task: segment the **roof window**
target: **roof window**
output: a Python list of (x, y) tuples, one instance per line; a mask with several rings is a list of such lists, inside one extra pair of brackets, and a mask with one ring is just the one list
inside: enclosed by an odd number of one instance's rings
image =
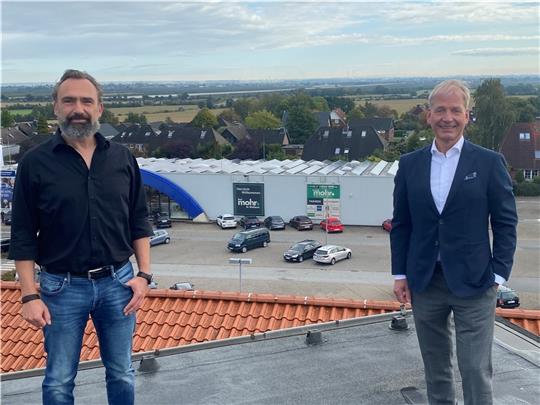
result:
[(528, 132), (523, 132), (519, 134), (519, 139), (522, 140), (530, 140), (530, 133)]

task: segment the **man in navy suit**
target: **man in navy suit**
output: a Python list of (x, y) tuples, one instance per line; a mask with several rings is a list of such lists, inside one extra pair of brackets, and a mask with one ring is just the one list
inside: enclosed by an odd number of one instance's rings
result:
[[(492, 349), (497, 286), (509, 279), (516, 245), (517, 216), (511, 181), (504, 159), (500, 154), (465, 141), (463, 134), (469, 119), (470, 91), (461, 81), (449, 80), (438, 84), (429, 96), (429, 108), (427, 119), (436, 136), (431, 145), (401, 157), (395, 179), (393, 220), (391, 233), (392, 271), (394, 278), (394, 293), (401, 303), (411, 302), (420, 349), (424, 364), (429, 404), (456, 404), (452, 362), (453, 350), (451, 320), (452, 313), (455, 328), (457, 360), (462, 379), (463, 397), (466, 405), (478, 404), (487, 405), (492, 404)], [(489, 230), (490, 224), (493, 239), (491, 248)]]

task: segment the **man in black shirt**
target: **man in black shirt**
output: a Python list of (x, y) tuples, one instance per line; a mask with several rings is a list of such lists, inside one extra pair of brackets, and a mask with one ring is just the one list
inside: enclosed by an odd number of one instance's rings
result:
[[(10, 258), (14, 259), (21, 283), (24, 320), (44, 330), (47, 365), (43, 388), (43, 404), (74, 404), (73, 389), (79, 360), (84, 330), (89, 316), (93, 321), (99, 340), (101, 356), (106, 370), (108, 404), (132, 404), (134, 400), (134, 372), (131, 366), (131, 352), (136, 310), (141, 306), (151, 278), (150, 270), (149, 237), (152, 233), (148, 220), (143, 186), (137, 162), (128, 150), (121, 145), (107, 141), (99, 132), (99, 119), (103, 111), (101, 87), (92, 76), (78, 70), (67, 70), (56, 85), (53, 93), (54, 109), (60, 128), (49, 140), (27, 152), (18, 167), (14, 196)], [(40, 290), (38, 295), (34, 282), (34, 263), (41, 265)], [(135, 277), (129, 258), (134, 252), (140, 272)]]

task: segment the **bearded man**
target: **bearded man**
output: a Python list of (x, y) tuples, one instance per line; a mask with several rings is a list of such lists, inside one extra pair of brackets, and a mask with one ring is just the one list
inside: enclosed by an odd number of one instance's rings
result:
[[(132, 340), (135, 324), (135, 313), (142, 303), (152, 277), (150, 273), (149, 237), (152, 232), (148, 222), (145, 196), (137, 161), (125, 147), (108, 141), (99, 132), (99, 118), (103, 112), (102, 89), (95, 79), (84, 71), (67, 70), (56, 85), (53, 92), (54, 109), (60, 128), (50, 139), (27, 152), (18, 166), (14, 193), (10, 258), (14, 260), (21, 284), (23, 318), (34, 326), (43, 329), (47, 362), (42, 394), (43, 404), (74, 404), (73, 388), (79, 361), (83, 335), (88, 318), (92, 319), (99, 341), (101, 357), (105, 367), (108, 404), (134, 404), (134, 371), (131, 365)], [(39, 295), (34, 282), (34, 263), (41, 265)], [(134, 253), (139, 271), (136, 277), (129, 259)]]

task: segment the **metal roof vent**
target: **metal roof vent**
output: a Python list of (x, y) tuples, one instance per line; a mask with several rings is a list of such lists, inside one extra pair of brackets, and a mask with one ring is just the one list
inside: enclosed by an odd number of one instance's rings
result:
[(138, 370), (140, 372), (148, 373), (152, 372), (156, 372), (160, 367), (155, 357), (151, 356), (146, 356), (141, 359), (140, 364)]
[(306, 344), (310, 345), (314, 345), (323, 344), (322, 333), (321, 331), (315, 331), (317, 330), (311, 331), (311, 330), (307, 332), (306, 339)]
[(390, 329), (398, 331), (404, 331), (409, 329), (409, 325), (408, 325), (406, 317), (407, 315), (404, 304), (400, 304), (400, 314), (393, 316), (391, 322), (389, 326)]

